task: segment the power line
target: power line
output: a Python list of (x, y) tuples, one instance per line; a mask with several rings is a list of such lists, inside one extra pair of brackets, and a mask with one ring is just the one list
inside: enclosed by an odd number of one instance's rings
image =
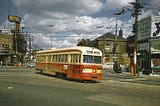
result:
[(8, 10), (8, 14), (9, 16), (11, 12), (10, 3), (11, 3), (10, 0), (8, 0), (8, 8), (9, 6)]

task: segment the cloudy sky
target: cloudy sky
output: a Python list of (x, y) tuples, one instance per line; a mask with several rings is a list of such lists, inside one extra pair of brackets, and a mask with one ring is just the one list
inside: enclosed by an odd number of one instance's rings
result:
[[(8, 22), (7, 18), (9, 14), (12, 15), (16, 15), (21, 17), (21, 26), (24, 27), (24, 32), (31, 34), (33, 39), (32, 43), (34, 47), (36, 45), (41, 48), (48, 48), (52, 45), (57, 48), (58, 47), (75, 46), (78, 42), (78, 40), (83, 38), (92, 40), (99, 36), (100, 36), (108, 32), (115, 34), (115, 30), (116, 20), (115, 16), (113, 14), (121, 11), (123, 7), (127, 8), (132, 9), (132, 5), (128, 3), (136, 1), (134, 0), (0, 0), (0, 28), (12, 28), (13, 23)], [(132, 28), (132, 24), (134, 23), (133, 17), (131, 17), (131, 12), (126, 10), (126, 13), (117, 17), (118, 21), (118, 29), (124, 29), (124, 37), (131, 35)], [(159, 15), (160, 9), (159, 5), (160, 1), (158, 0), (140, 0), (144, 6), (142, 13), (143, 15), (139, 17), (144, 17), (148, 15)]]

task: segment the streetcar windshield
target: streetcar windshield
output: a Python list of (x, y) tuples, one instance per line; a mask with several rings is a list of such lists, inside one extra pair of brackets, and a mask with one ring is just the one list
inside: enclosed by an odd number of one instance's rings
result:
[(101, 57), (99, 56), (93, 56), (87, 55), (83, 55), (83, 63), (92, 63), (101, 64)]

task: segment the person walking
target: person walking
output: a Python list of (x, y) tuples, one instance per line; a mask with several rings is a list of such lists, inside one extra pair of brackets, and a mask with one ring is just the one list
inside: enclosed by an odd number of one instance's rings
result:
[(0, 65), (1, 69), (3, 66), (3, 61), (1, 60)]

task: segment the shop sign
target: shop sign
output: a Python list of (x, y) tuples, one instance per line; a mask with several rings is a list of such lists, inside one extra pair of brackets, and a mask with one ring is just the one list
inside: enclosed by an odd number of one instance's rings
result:
[(9, 51), (9, 46), (6, 44), (0, 44), (0, 53), (8, 53)]

